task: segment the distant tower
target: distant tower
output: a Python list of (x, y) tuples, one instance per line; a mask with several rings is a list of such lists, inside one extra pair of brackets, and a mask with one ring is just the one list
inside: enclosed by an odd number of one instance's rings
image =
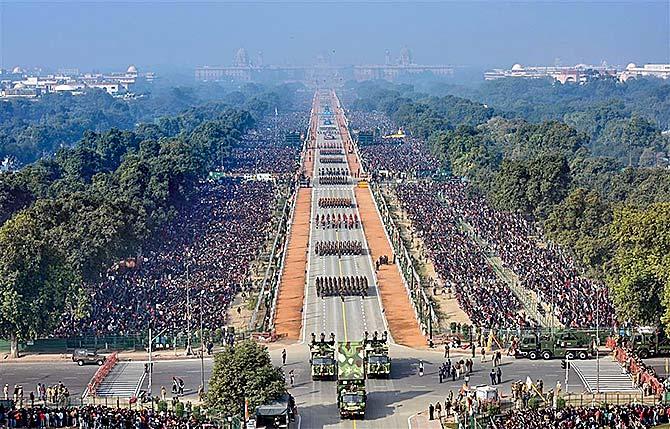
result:
[(244, 48), (240, 48), (237, 52), (234, 59), (234, 66), (239, 67), (248, 67), (249, 65), (249, 59), (246, 51)]
[(391, 55), (389, 50), (387, 49), (385, 52), (385, 65), (391, 65)]
[(399, 61), (400, 65), (407, 66), (413, 63), (411, 51), (405, 46), (406, 47), (401, 48)]
[(257, 55), (257, 65), (258, 67), (262, 67), (263, 65), (263, 52), (261, 51), (259, 51)]

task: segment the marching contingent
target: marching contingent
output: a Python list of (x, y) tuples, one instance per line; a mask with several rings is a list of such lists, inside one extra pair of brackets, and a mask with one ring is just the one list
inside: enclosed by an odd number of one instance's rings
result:
[(349, 215), (341, 213), (334, 214), (328, 213), (322, 214), (316, 213), (314, 220), (314, 224), (316, 228), (329, 229), (356, 229), (360, 228), (360, 222), (356, 213), (350, 213)]
[(339, 297), (350, 296), (367, 296), (368, 292), (368, 280), (366, 276), (355, 276), (316, 276), (315, 283), (317, 291), (317, 296), (322, 297), (341, 296)]
[(344, 256), (359, 255), (363, 254), (363, 245), (360, 241), (352, 240), (348, 240), (346, 241), (317, 241), (314, 246), (315, 252), (317, 256), (337, 256), (339, 257)]

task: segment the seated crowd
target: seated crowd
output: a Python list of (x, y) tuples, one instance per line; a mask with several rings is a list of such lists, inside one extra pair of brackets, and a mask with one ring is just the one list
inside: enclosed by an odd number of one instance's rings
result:
[(5, 428), (69, 428), (92, 429), (200, 429), (221, 427), (217, 424), (205, 418), (197, 418), (192, 414), (187, 412), (180, 416), (173, 412), (166, 411), (136, 410), (124, 408), (113, 408), (100, 405), (94, 406), (51, 408), (36, 407), (32, 408), (22, 408), (7, 410), (0, 406), (0, 427)]
[(437, 197), (444, 185), (438, 183), (426, 182), (421, 184), (405, 183), (397, 187), (397, 194), (404, 210), (408, 215), (412, 223), (412, 230), (425, 244), (428, 254), (443, 285), (454, 293), (461, 307), (468, 315), (475, 325), (485, 327), (509, 327), (526, 326), (532, 323), (523, 315), (520, 302), (507, 286), (497, 277), (492, 267), (487, 260), (485, 252), (462, 226), (457, 212), (453, 206), (443, 204)]
[(223, 171), (231, 173), (267, 173), (285, 175), (294, 173), (298, 166), (299, 155), (301, 146), (287, 142), (286, 137), (288, 133), (304, 133), (308, 126), (307, 119), (309, 115), (305, 112), (293, 112), (273, 115), (261, 121), (255, 129), (242, 136), (239, 146), (233, 148), (226, 158)]
[(475, 233), (488, 244), (490, 250), (501, 258), (506, 267), (518, 275), (522, 285), (526, 288), (537, 293), (542, 301), (549, 306), (554, 301), (555, 315), (567, 327), (593, 327), (598, 323), (603, 326), (612, 326), (614, 313), (606, 287), (580, 275), (577, 265), (570, 255), (558, 248), (543, 243), (541, 234), (535, 231), (531, 223), (518, 214), (496, 210), (489, 206), (483, 197), (471, 195), (465, 183), (458, 181), (451, 181), (443, 186), (440, 195), (457, 212), (459, 217), (474, 228)]
[[(190, 301), (190, 312), (194, 319), (199, 316), (202, 301), (205, 327), (213, 330), (227, 324), (226, 310), (237, 293), (249, 287), (249, 265), (257, 256), (270, 230), (276, 187), (270, 182), (226, 179), (218, 183), (204, 182), (199, 189), (199, 199), (177, 216), (176, 220), (168, 225), (152, 245), (148, 245), (136, 259), (124, 262), (106, 273), (99, 283), (90, 285), (91, 312), (81, 320), (68, 311), (64, 313), (61, 325), (55, 332), (56, 336), (99, 335), (130, 335), (144, 331), (151, 320), (157, 330), (166, 328), (171, 332), (185, 332), (187, 324), (186, 300)], [(202, 291), (205, 299), (198, 299)]]
[(558, 410), (547, 408), (535, 410), (526, 409), (509, 411), (502, 419), (502, 425), (497, 426), (503, 429), (633, 429), (647, 429), (660, 424), (669, 423), (670, 408), (663, 405), (650, 406), (631, 404), (623, 406), (610, 405), (599, 407), (568, 407)]

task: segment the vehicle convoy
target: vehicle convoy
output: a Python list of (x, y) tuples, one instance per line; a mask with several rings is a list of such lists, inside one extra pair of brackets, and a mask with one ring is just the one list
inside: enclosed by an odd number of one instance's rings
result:
[(637, 329), (629, 335), (621, 338), (624, 347), (631, 350), (641, 358), (643, 359), (660, 355), (670, 355), (670, 339), (664, 333), (662, 329), (656, 329), (652, 327), (642, 327)]
[(338, 378), (337, 385), (337, 403), (341, 418), (364, 418), (367, 398), (365, 382), (365, 373), (364, 354), (365, 348), (363, 342), (358, 341), (356, 342), (338, 342), (337, 347)]
[(386, 331), (383, 332), (380, 339), (378, 333), (379, 332), (375, 331), (372, 338), (369, 338), (368, 332), (365, 332), (365, 338), (364, 342), (365, 346), (365, 368), (367, 376), (370, 378), (376, 377), (381, 378), (389, 378), (391, 371), (391, 358), (389, 357), (388, 336)]
[(573, 330), (560, 330), (553, 333), (529, 333), (522, 335), (518, 346), (515, 353), (515, 357), (527, 357), (533, 360), (540, 358), (547, 360), (554, 358), (581, 359), (586, 359), (594, 354), (594, 341), (589, 334)]
[(331, 380), (335, 380), (337, 373), (337, 365), (335, 359), (335, 337), (332, 332), (330, 336), (330, 340), (326, 341), (324, 332), (321, 335), (319, 341), (316, 340), (316, 335), (312, 333), (312, 340), (310, 344), (310, 360), (312, 380), (326, 379)]

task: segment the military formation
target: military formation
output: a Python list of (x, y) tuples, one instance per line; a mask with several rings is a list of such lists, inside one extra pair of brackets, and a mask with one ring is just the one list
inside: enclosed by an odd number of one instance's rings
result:
[(344, 155), (344, 153), (342, 150), (338, 149), (321, 149), (320, 154), (326, 156), (331, 155), (329, 156)]
[(364, 276), (346, 276), (342, 277), (320, 276), (315, 280), (318, 297), (337, 296), (343, 297), (346, 296), (367, 296), (368, 286), (368, 279)]
[(328, 214), (317, 214), (314, 219), (314, 224), (316, 228), (331, 229), (359, 229), (361, 224), (356, 213), (352, 213), (348, 215), (340, 213), (336, 214), (326, 213)]
[(340, 256), (363, 255), (363, 245), (361, 241), (355, 240), (351, 240), (349, 241), (317, 241), (315, 244), (314, 249), (317, 256), (335, 256), (342, 257)]
[(351, 184), (351, 182), (348, 176), (321, 176), (319, 179), (319, 183), (323, 185), (346, 185)]
[(323, 197), (318, 199), (318, 204), (319, 208), (347, 208), (352, 207), (352, 198), (342, 197)]
[(345, 158), (343, 157), (320, 157), (318, 162), (325, 164), (341, 164), (345, 163)]
[(338, 142), (334, 142), (325, 141), (317, 143), (317, 147), (320, 149), (336, 149), (341, 148), (341, 144)]
[(348, 171), (346, 168), (330, 167), (325, 168), (321, 167), (323, 168), (319, 168), (319, 175), (322, 176), (346, 176), (348, 175)]

